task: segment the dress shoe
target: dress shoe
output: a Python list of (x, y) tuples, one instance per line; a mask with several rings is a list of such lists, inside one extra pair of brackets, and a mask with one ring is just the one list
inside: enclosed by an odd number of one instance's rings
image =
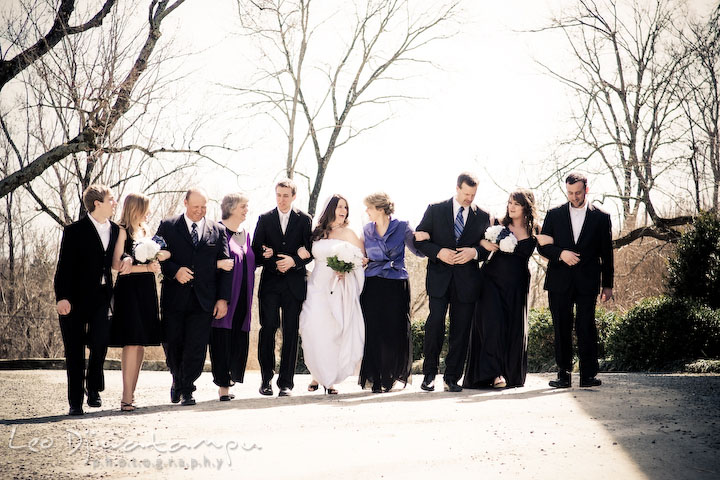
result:
[(374, 383), (372, 386), (372, 390), (371, 388), (372, 393), (381, 393), (384, 391), (379, 383)]
[(425, 391), (434, 391), (435, 387), (434, 383), (435, 375), (429, 375), (429, 374), (424, 376), (424, 379), (421, 385), (421, 389)]
[(601, 380), (596, 378), (597, 377), (589, 377), (585, 378), (581, 378), (580, 381), (580, 387), (593, 387), (602, 385), (602, 381)]
[(262, 383), (259, 392), (262, 395), (268, 396), (272, 396), (273, 395), (273, 391), (271, 385), (268, 383)]
[(444, 391), (449, 392), (455, 393), (462, 392), (463, 388), (459, 385), (458, 385), (456, 381), (445, 381), (444, 384)]
[(232, 399), (231, 395), (227, 394), (229, 395), (220, 395), (219, 397), (219, 401), (230, 401)]
[(290, 388), (286, 387), (282, 387), (284, 388), (280, 388), (278, 396), (281, 397), (292, 396), (292, 392)]
[(96, 407), (101, 407), (102, 403), (101, 398), (99, 392), (91, 390), (87, 390), (87, 402), (88, 406), (98, 408)]
[(317, 391), (319, 387), (319, 384), (317, 383), (310, 383), (307, 388), (308, 391), (311, 392)]
[(492, 387), (498, 389), (506, 388), (507, 387), (507, 383), (504, 377), (502, 376), (498, 376), (500, 377), (496, 377), (493, 383)]
[(174, 403), (179, 403), (181, 399), (181, 395), (179, 391), (175, 389), (174, 385), (173, 385), (170, 390), (171, 402)]
[(548, 385), (553, 388), (571, 388), (571, 377), (569, 372), (564, 372), (559, 372), (556, 380), (551, 380)]
[(182, 398), (181, 405), (185, 406), (189, 406), (196, 405), (196, 401), (193, 396), (192, 394), (184, 394), (186, 395), (182, 395)]
[(84, 411), (83, 411), (82, 407), (72, 407), (72, 405), (69, 409), (68, 415), (71, 416), (79, 416), (84, 415)]

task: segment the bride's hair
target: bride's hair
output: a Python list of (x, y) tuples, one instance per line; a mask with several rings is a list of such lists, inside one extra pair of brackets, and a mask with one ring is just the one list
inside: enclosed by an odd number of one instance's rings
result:
[[(530, 190), (524, 189), (519, 189), (514, 191), (510, 194), (510, 198), (520, 204), (523, 209), (523, 216), (524, 226), (528, 235), (532, 235), (538, 233), (537, 222), (536, 224), (537, 214), (535, 203), (534, 195)], [(501, 224), (506, 227), (513, 223), (506, 206), (506, 212)]]
[(344, 227), (348, 225), (349, 211), (349, 205), (346, 198), (338, 194), (334, 194), (329, 200), (315, 228), (312, 233), (312, 241), (328, 238), (331, 228), (332, 223), (336, 220), (335, 211), (340, 200), (344, 200), (348, 209), (348, 213), (342, 226)]

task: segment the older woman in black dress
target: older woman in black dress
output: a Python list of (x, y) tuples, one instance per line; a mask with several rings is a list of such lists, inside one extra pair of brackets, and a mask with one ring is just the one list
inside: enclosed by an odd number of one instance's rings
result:
[(228, 390), (234, 383), (243, 383), (249, 349), (249, 335), (251, 319), (251, 308), (255, 274), (255, 259), (249, 234), (242, 226), (248, 213), (248, 198), (244, 194), (234, 193), (225, 196), (221, 203), (222, 222), (226, 229), (230, 254), (230, 260), (218, 260), (218, 267), (232, 272), (232, 291), (227, 313), (225, 317), (213, 320), (210, 341), (210, 355), (214, 382), (219, 388), (218, 393), (220, 401), (228, 401), (235, 397)]
[(159, 321), (157, 288), (155, 274), (160, 272), (160, 261), (170, 257), (170, 253), (164, 250), (159, 252), (156, 260), (145, 263), (138, 262), (134, 257), (134, 246), (137, 241), (152, 236), (147, 224), (150, 207), (150, 198), (142, 194), (131, 193), (125, 199), (123, 208), (119, 234), (113, 256), (113, 269), (120, 270), (123, 258), (133, 257), (133, 266), (128, 274), (120, 273), (115, 284), (110, 342), (111, 347), (122, 347), (121, 363), (123, 383), (121, 411), (135, 411), (134, 394), (143, 360), (145, 346), (159, 346), (161, 339), (161, 330)]
[(478, 301), (470, 339), (469, 356), (462, 387), (471, 388), (493, 387), (502, 388), (507, 386), (520, 387), (524, 385), (527, 369), (528, 306), (527, 302), (530, 279), (528, 262), (538, 242), (542, 244), (551, 243), (553, 238), (543, 235), (533, 235), (537, 230), (534, 194), (528, 190), (520, 189), (511, 193), (507, 203), (506, 213), (501, 222), (517, 239), (517, 244), (513, 252), (502, 252), (497, 245), (483, 238), (480, 246), (494, 253), (482, 268), (483, 275), (481, 295)]

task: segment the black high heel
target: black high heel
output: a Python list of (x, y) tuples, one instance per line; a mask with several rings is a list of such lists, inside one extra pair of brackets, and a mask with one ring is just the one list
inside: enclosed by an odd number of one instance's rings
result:
[(314, 392), (318, 390), (319, 388), (319, 384), (312, 384), (312, 383), (308, 385), (307, 390), (310, 392)]
[(330, 395), (334, 395), (338, 394), (338, 390), (334, 388), (330, 387), (331, 388), (325, 387), (324, 386), (325, 392), (325, 393)]

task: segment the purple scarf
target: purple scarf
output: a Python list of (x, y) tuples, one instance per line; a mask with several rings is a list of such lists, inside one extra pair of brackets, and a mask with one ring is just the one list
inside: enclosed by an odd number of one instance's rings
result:
[(250, 235), (246, 233), (246, 238), (245, 245), (241, 245), (235, 241), (233, 233), (226, 229), (230, 256), (234, 261), (234, 267), (232, 271), (232, 292), (226, 316), (220, 319), (214, 319), (211, 326), (217, 328), (231, 329), (233, 317), (238, 304), (242, 282), (243, 275), (247, 275), (246, 282), (247, 308), (241, 329), (245, 332), (250, 332), (252, 296), (253, 297), (255, 274), (255, 260), (253, 251), (251, 247)]

